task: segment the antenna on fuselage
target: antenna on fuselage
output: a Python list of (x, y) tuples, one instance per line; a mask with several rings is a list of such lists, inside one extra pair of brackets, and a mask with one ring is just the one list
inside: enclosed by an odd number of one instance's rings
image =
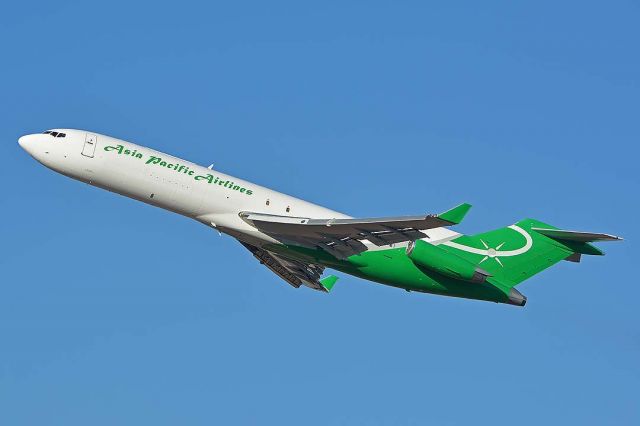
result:
[(213, 164), (210, 164), (207, 168), (211, 170), (213, 169)]

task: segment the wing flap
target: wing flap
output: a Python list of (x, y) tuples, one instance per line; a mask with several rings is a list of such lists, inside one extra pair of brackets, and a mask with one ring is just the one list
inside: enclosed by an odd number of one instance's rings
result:
[(293, 287), (298, 288), (302, 285), (302, 280), (286, 268), (266, 251), (252, 245), (241, 243), (244, 246), (249, 250), (260, 263), (264, 265), (281, 278)]
[(247, 243), (241, 242), (241, 244), (251, 252), (260, 262), (285, 281), (297, 289), (302, 285), (304, 285), (318, 291), (329, 292), (338, 278), (332, 275), (322, 279), (320, 277), (324, 271), (324, 267), (316, 264), (308, 263), (302, 261), (290, 259), (284, 257)]

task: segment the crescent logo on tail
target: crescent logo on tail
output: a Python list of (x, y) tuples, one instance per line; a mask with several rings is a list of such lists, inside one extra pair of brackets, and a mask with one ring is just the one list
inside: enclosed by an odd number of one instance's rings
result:
[(525, 245), (518, 249), (501, 251), (500, 249), (506, 242), (502, 242), (494, 248), (489, 247), (485, 241), (480, 240), (485, 248), (482, 249), (471, 247), (450, 241), (441, 244), (463, 251), (484, 256), (482, 260), (479, 263), (483, 262), (490, 258), (495, 259), (498, 264), (503, 265), (499, 258), (504, 257), (516, 256), (527, 252), (533, 245), (533, 238), (523, 229), (515, 224), (508, 227), (522, 235), (525, 239)]

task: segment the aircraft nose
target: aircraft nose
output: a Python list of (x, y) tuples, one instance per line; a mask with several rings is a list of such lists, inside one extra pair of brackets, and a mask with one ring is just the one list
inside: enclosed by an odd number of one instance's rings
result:
[(20, 137), (18, 140), (19, 145), (26, 151), (30, 154), (32, 154), (34, 149), (34, 144), (36, 143), (35, 139), (39, 136), (34, 134), (30, 134)]

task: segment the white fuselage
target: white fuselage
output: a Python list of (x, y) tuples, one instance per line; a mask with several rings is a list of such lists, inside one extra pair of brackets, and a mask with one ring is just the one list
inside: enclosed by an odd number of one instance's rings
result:
[[(53, 129), (54, 134), (64, 134), (64, 137), (56, 137), (46, 133), (25, 135), (19, 139), (20, 146), (39, 162), (51, 169), (67, 176), (87, 183), (194, 219), (240, 240), (257, 246), (279, 242), (248, 224), (240, 217), (239, 213), (248, 212), (317, 219), (348, 218), (351, 217), (326, 208), (181, 159), (155, 150), (97, 133), (71, 129)], [(445, 228), (429, 229), (429, 241), (447, 240), (459, 234)], [(370, 251), (388, 248), (374, 245), (364, 240)]]
[(240, 219), (239, 212), (255, 212), (286, 216), (299, 216), (313, 218), (348, 218), (349, 216), (308, 202), (148, 148), (100, 134), (72, 129), (53, 129), (66, 137), (55, 137), (50, 134), (35, 134), (23, 136), (18, 142), (28, 153), (45, 166), (67, 176), (87, 183), (191, 218), (245, 241), (254, 243), (277, 242)]

